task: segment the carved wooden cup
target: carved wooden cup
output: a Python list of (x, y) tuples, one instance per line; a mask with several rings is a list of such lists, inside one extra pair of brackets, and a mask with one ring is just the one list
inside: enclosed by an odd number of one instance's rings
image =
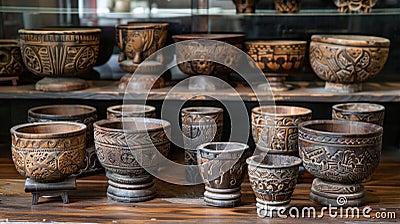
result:
[(356, 12), (367, 13), (371, 12), (372, 7), (376, 4), (378, 0), (333, 0), (334, 4), (338, 7), (338, 12), (343, 13), (350, 12), (348, 13)]
[(96, 108), (90, 106), (82, 105), (46, 105), (30, 108), (28, 111), (28, 121), (32, 123), (35, 122), (67, 121), (82, 123), (87, 126), (86, 133), (86, 139), (85, 158), (83, 164), (81, 168), (76, 174), (81, 175), (87, 175), (95, 173), (103, 169), (97, 158), (94, 147), (93, 132), (93, 124), (97, 119), (97, 112)]
[(95, 65), (98, 56), (101, 30), (92, 28), (42, 28), (40, 29), (20, 29), (19, 32), (21, 51), (24, 63), (28, 70), (38, 76), (47, 77), (36, 83), (36, 89), (44, 91), (70, 91), (80, 89), (87, 88), (88, 84), (83, 80), (79, 79), (73, 77), (89, 71)]
[(301, 0), (274, 0), (275, 8), (277, 12), (282, 13), (295, 13), (299, 11), (300, 9), (301, 4)]
[(249, 180), (254, 193), (255, 193), (257, 204), (257, 212), (260, 217), (271, 217), (276, 216), (280, 209), (285, 209), (289, 207), (290, 200), (296, 185), (301, 162), (300, 158), (292, 156), (286, 155), (263, 154), (252, 156), (246, 160), (248, 167)]
[(232, 1), (235, 5), (236, 9), (236, 13), (254, 13), (256, 8), (256, 5), (259, 0), (232, 0)]
[(342, 206), (359, 206), (365, 204), (365, 193), (363, 185), (361, 182), (372, 174), (379, 164), (382, 144), (382, 135), (383, 129), (380, 125), (362, 122), (331, 120), (316, 120), (305, 122), (299, 125), (299, 144), (300, 156), (307, 171), (316, 177), (313, 182), (310, 195), (311, 200), (323, 205)]
[(160, 49), (165, 45), (167, 37), (167, 31), (168, 23), (130, 23), (128, 24), (121, 24), (116, 26), (116, 41), (120, 51), (118, 60), (120, 66), (122, 70), (132, 73), (136, 71), (137, 67), (149, 56), (155, 52)]
[(21, 74), (25, 69), (24, 63), (23, 62), (20, 48), (19, 43), (17, 40), (0, 40), (0, 76), (17, 76)]
[(248, 145), (242, 143), (228, 142), (212, 142), (203, 144), (197, 147), (198, 152), (197, 155), (197, 162), (199, 166), (201, 176), (205, 185), (204, 201), (209, 205), (220, 207), (232, 207), (240, 205), (241, 199), (241, 194), (240, 190), (246, 171), (245, 161), (250, 154)]
[(204, 143), (215, 141), (221, 141), (223, 126), (223, 109), (216, 107), (189, 107), (181, 110), (181, 121), (185, 152), (185, 165), (197, 165), (197, 147)]
[(265, 152), (277, 154), (286, 154), (298, 156), (298, 125), (305, 121), (311, 120), (312, 116), (312, 111), (309, 109), (301, 107), (289, 106), (274, 106), (266, 106), (256, 107), (252, 109), (252, 129), (253, 137), (258, 149)]
[(84, 160), (86, 141), (86, 125), (73, 122), (48, 122), (46, 123), (30, 123), (18, 125), (11, 128), (12, 146), (12, 158), (17, 171), (22, 175), (30, 178), (38, 182), (46, 183), (49, 182), (59, 182), (63, 180), (67, 177), (77, 172), (82, 166)]
[(123, 202), (135, 202), (146, 201), (152, 199), (156, 196), (156, 190), (154, 185), (153, 176), (146, 170), (155, 168), (158, 162), (156, 161), (158, 152), (167, 157), (170, 146), (170, 142), (166, 132), (170, 132), (170, 123), (164, 120), (149, 118), (137, 118), (121, 118), (97, 121), (94, 125), (94, 133), (96, 152), (100, 162), (106, 170), (106, 175), (108, 179), (107, 197), (113, 200)]
[(349, 93), (350, 92), (357, 92), (362, 90), (362, 82), (378, 74), (384, 66), (387, 60), (389, 52), (390, 40), (385, 38), (380, 37), (356, 35), (312, 35), (310, 47), (310, 60), (311, 66), (317, 76), (326, 81), (325, 85), (325, 89), (332, 91)]
[(147, 105), (133, 104), (125, 104), (123, 105), (119, 105), (111, 106), (107, 108), (107, 119), (119, 118), (124, 117), (143, 117), (156, 118), (156, 108), (152, 106)]
[(269, 86), (272, 91), (286, 91), (293, 87), (284, 83), (289, 73), (300, 69), (303, 64), (306, 55), (307, 43), (306, 41), (289, 40), (258, 40), (256, 41), (246, 41), (245, 44), (247, 54), (256, 62), (258, 66), (264, 73), (269, 83)]
[(337, 120), (342, 120), (359, 121), (377, 124), (383, 127), (385, 108), (384, 106), (378, 104), (366, 103), (347, 103), (343, 104), (339, 104), (333, 105), (332, 110), (332, 119)]

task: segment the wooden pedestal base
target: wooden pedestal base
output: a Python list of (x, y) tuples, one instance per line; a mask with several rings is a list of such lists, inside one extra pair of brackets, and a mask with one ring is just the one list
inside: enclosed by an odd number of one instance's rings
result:
[(240, 205), (241, 201), (241, 196), (240, 187), (232, 189), (217, 189), (205, 186), (205, 190), (206, 190), (204, 194), (204, 200), (208, 205), (220, 207), (235, 207)]
[(17, 86), (17, 82), (19, 79), (19, 77), (17, 76), (12, 76), (10, 77), (0, 77), (0, 82), (11, 81), (11, 82), (13, 86)]
[(127, 175), (122, 175), (106, 171), (106, 175), (109, 179), (108, 183), (109, 185), (107, 189), (107, 197), (112, 200), (122, 202), (138, 202), (147, 201), (155, 198), (156, 194), (156, 189), (155, 189), (153, 177), (149, 175), (138, 177), (131, 176)]
[(29, 192), (32, 193), (32, 205), (34, 205), (38, 204), (39, 198), (43, 196), (47, 196), (56, 197), (60, 196), (61, 197), (64, 204), (68, 204), (69, 202), (68, 192), (72, 190), (76, 190), (76, 178), (74, 177), (69, 177), (63, 181), (59, 182), (51, 183), (40, 183), (33, 180), (34, 179), (27, 178), (25, 184), (25, 192)]
[(35, 89), (40, 91), (49, 92), (61, 92), (79, 90), (88, 88), (88, 84), (85, 80), (77, 78), (50, 78), (46, 77), (38, 81), (35, 86)]
[(360, 183), (350, 184), (346, 184), (330, 182), (317, 178), (315, 178), (312, 184), (310, 196), (311, 200), (319, 204), (327, 206), (344, 207), (354, 207), (361, 206), (365, 204), (365, 193), (363, 185)]

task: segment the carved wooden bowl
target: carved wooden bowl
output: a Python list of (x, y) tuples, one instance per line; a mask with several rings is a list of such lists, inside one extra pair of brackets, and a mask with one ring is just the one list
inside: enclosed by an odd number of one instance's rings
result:
[(10, 40), (2, 39), (4, 40), (0, 40), (0, 76), (13, 76), (21, 74), (25, 69), (25, 67), (22, 58), (19, 43), (17, 40)]
[(294, 71), (300, 69), (303, 64), (306, 55), (307, 43), (306, 41), (290, 40), (258, 40), (254, 41), (246, 41), (245, 44), (247, 54), (256, 62), (258, 66), (265, 74), (272, 90), (276, 91), (287, 90), (291, 88), (283, 83), (284, 82), (289, 73)]
[(122, 70), (132, 73), (136, 71), (137, 67), (149, 56), (164, 46), (167, 39), (167, 31), (168, 23), (135, 23), (121, 24), (116, 26), (116, 41), (120, 51), (119, 56), (119, 64)]
[[(245, 35), (241, 34), (193, 34), (174, 35), (173, 38), (175, 42), (188, 41), (183, 43), (176, 45), (176, 54), (178, 66), (181, 71), (188, 75), (214, 75), (223, 77), (233, 72), (229, 69), (229, 65), (236, 63), (236, 53), (228, 48), (223, 44), (212, 44), (196, 41), (202, 39), (219, 41), (227, 43), (242, 49)], [(222, 65), (206, 59), (213, 58), (217, 58), (220, 57), (226, 59), (227, 64)], [(187, 61), (188, 58), (197, 58), (200, 60)]]
[(352, 12), (356, 12), (367, 13), (371, 11), (372, 7), (376, 4), (378, 0), (333, 0), (334, 4), (338, 7), (338, 11), (342, 13), (346, 13), (347, 12), (351, 13)]
[(19, 34), (21, 46), (21, 50), (24, 62), (28, 69), (30, 71), (36, 75), (44, 77), (51, 77), (74, 76), (88, 71), (95, 65), (99, 50), (100, 37), (101, 29), (82, 28), (42, 28), (40, 29), (20, 29)]
[(248, 165), (249, 182), (256, 197), (257, 205), (257, 212), (260, 217), (275, 216), (278, 209), (283, 207), (286, 208), (288, 207), (297, 182), (301, 160), (297, 157), (286, 155), (262, 154), (260, 155), (256, 155), (249, 157), (246, 161)]
[[(47, 77), (36, 84), (36, 89), (46, 91), (66, 91), (87, 88), (87, 83), (71, 78), (89, 71), (95, 65), (98, 56), (101, 30), (92, 28), (42, 28), (38, 29), (20, 29), (19, 34), (22, 54), (24, 63), (28, 70), (38, 76)], [(56, 80), (47, 78), (57, 78)]]
[(147, 105), (133, 104), (127, 104), (125, 105), (119, 105), (111, 106), (107, 108), (107, 119), (117, 118), (124, 117), (143, 117), (156, 118), (156, 108), (152, 106)]
[(73, 122), (49, 122), (47, 123), (30, 123), (18, 125), (11, 128), (12, 146), (12, 157), (17, 171), (22, 175), (30, 178), (38, 182), (56, 182), (61, 181), (72, 174), (76, 173), (82, 166), (84, 159), (86, 143), (86, 125)]
[(311, 120), (312, 116), (312, 111), (309, 109), (301, 107), (289, 106), (262, 106), (260, 107), (256, 107), (252, 109), (252, 129), (253, 137), (258, 149), (269, 153), (282, 154), (298, 155), (298, 125), (302, 122)]
[(359, 121), (373, 123), (378, 125), (383, 126), (385, 107), (381, 105), (377, 104), (367, 103), (346, 103), (344, 104), (339, 104), (333, 105), (332, 110), (332, 119), (337, 120), (342, 120)]
[[(106, 174), (109, 180), (109, 185), (107, 191), (107, 195), (110, 199), (123, 202), (132, 202), (145, 201), (154, 198), (156, 193), (154, 185), (153, 176), (145, 170), (150, 169), (156, 165), (157, 161), (152, 161), (156, 158), (156, 154), (153, 150), (157, 150), (165, 157), (168, 155), (170, 144), (167, 134), (170, 130), (170, 123), (163, 120), (151, 118), (130, 117), (125, 119), (120, 118), (101, 120), (94, 123), (94, 130), (95, 148), (99, 161), (106, 170)], [(138, 154), (142, 160), (142, 164), (146, 164), (145, 168), (141, 166), (136, 157)]]
[(86, 133), (86, 142), (85, 159), (82, 167), (78, 174), (87, 174), (101, 170), (102, 168), (98, 161), (97, 157), (94, 150), (93, 129), (93, 124), (97, 119), (97, 112), (96, 108), (90, 106), (84, 105), (80, 105), (72, 104), (70, 105), (48, 105), (35, 107), (28, 109), (28, 121), (32, 123), (35, 122), (67, 121), (82, 123), (87, 126)]
[[(361, 181), (372, 174), (379, 164), (382, 144), (382, 136), (383, 128), (379, 125), (363, 122), (331, 120), (315, 120), (301, 123), (299, 126), (299, 153), (306, 170), (317, 178), (313, 181), (310, 198), (317, 202), (325, 205), (331, 203), (332, 205), (345, 206), (362, 205), (365, 201), (365, 193)], [(341, 205), (337, 200), (339, 196), (346, 196), (347, 200), (345, 205)]]
[(356, 35), (313, 35), (310, 47), (310, 60), (311, 66), (315, 73), (322, 79), (326, 81), (325, 88), (332, 91), (343, 92), (356, 92), (362, 90), (362, 82), (378, 74), (384, 66), (387, 60), (389, 52), (390, 40), (380, 37)]

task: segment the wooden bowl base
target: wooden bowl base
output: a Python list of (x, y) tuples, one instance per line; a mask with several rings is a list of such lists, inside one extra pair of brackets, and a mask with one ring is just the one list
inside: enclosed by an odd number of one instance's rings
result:
[(205, 190), (206, 190), (204, 194), (204, 200), (208, 206), (209, 205), (219, 207), (235, 207), (240, 205), (241, 201), (241, 191), (240, 193), (241, 188), (240, 187), (232, 189), (217, 189), (205, 186)]
[(45, 77), (37, 82), (35, 86), (35, 89), (39, 91), (50, 92), (62, 92), (78, 90), (84, 89), (88, 88), (88, 84), (85, 80), (77, 78), (53, 78)]
[(48, 183), (40, 183), (30, 178), (27, 178), (25, 184), (25, 192), (31, 192), (32, 194), (32, 205), (34, 205), (38, 204), (39, 198), (43, 196), (44, 197), (48, 196), (52, 197), (56, 197), (60, 196), (61, 197), (64, 204), (68, 204), (69, 202), (68, 192), (72, 190), (76, 190), (76, 179), (73, 175), (60, 182)]

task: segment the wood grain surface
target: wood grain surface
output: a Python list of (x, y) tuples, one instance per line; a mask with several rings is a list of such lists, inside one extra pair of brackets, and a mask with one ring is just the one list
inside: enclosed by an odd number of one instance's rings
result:
[[(248, 182), (248, 177), (245, 177), (245, 181), (242, 186), (242, 205), (234, 208), (218, 208), (205, 205), (202, 196), (204, 189), (204, 185), (188, 186), (180, 186), (157, 180), (156, 185), (158, 195), (156, 199), (147, 202), (135, 203), (127, 203), (115, 202), (106, 198), (107, 180), (104, 173), (77, 179), (77, 190), (70, 192), (70, 204), (63, 204), (60, 198), (39, 198), (39, 205), (31, 205), (32, 194), (24, 192), (25, 179), (16, 172), (7, 149), (2, 148), (0, 162), (0, 222), (69, 222), (92, 223), (133, 223), (151, 222), (182, 223), (195, 222), (208, 223), (212, 222), (229, 223), (241, 222), (246, 223), (307, 223), (314, 221), (325, 223), (351, 222), (400, 222), (400, 158), (391, 156), (382, 158), (378, 169), (369, 181), (365, 183), (367, 206), (372, 208), (370, 215), (375, 216), (377, 212), (390, 212), (395, 214), (396, 218), (388, 219), (366, 218), (361, 216), (360, 218), (342, 217), (331, 218), (326, 210), (323, 218), (258, 218), (255, 203), (255, 197)], [(309, 195), (312, 177), (307, 173), (300, 178), (290, 204), (299, 209), (310, 206), (314, 206), (319, 216), (321, 207), (315, 204), (309, 200)], [(361, 211), (365, 206), (359, 208)]]

